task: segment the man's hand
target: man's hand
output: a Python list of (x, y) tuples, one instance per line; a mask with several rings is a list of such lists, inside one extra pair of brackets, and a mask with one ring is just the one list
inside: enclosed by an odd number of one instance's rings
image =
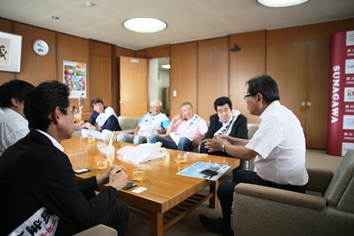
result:
[(172, 119), (172, 123), (173, 121), (174, 123), (180, 121), (178, 120), (182, 120), (185, 118), (181, 115), (183, 114), (179, 114), (175, 115)]
[(127, 183), (128, 177), (128, 176), (125, 171), (125, 168), (121, 166), (116, 166), (110, 171), (109, 182), (109, 186), (111, 186), (117, 189), (118, 191), (125, 187)]
[(213, 152), (222, 150), (222, 146), (225, 141), (225, 139), (219, 138), (215, 138), (213, 139), (209, 139), (205, 140), (205, 148), (208, 149), (208, 152)]
[(105, 184), (109, 182), (110, 172), (113, 170), (114, 166), (110, 166), (102, 175), (96, 177), (97, 181), (97, 183), (98, 185)]

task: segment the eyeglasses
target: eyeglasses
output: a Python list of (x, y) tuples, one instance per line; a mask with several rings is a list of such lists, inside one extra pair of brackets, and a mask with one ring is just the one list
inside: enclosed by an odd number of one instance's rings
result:
[(73, 106), (73, 107), (69, 109), (67, 108), (60, 108), (60, 110), (65, 110), (70, 112), (74, 115), (77, 114), (77, 109), (76, 111), (75, 106)]
[(249, 97), (252, 97), (256, 95), (257, 94), (254, 95), (248, 94), (244, 96), (244, 100), (247, 101), (249, 100)]

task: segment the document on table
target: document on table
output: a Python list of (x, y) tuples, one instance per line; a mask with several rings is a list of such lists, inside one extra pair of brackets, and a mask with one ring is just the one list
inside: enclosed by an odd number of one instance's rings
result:
[[(192, 177), (201, 178), (215, 181), (216, 180), (222, 176), (231, 166), (230, 165), (214, 163), (204, 162), (197, 162), (192, 165), (178, 172), (177, 174), (180, 175)], [(203, 169), (204, 170), (210, 168), (214, 168), (217, 172), (217, 174), (213, 176), (210, 176), (200, 173)]]

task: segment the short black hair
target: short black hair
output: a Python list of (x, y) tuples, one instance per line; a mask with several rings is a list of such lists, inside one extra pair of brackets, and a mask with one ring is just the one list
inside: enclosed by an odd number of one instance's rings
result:
[(276, 82), (271, 76), (264, 74), (265, 75), (254, 76), (256, 77), (252, 78), (246, 82), (246, 85), (248, 85), (248, 93), (253, 96), (257, 94), (258, 93), (262, 93), (263, 97), (267, 104), (269, 104), (276, 100), (280, 100), (279, 91), (278, 86)]
[(14, 98), (22, 102), (24, 101), (25, 96), (29, 89), (35, 87), (31, 84), (25, 81), (16, 79), (14, 79), (5, 83), (0, 86), (0, 107), (2, 108), (6, 108), (6, 107), (10, 108), (12, 107), (12, 103), (11, 99)]
[(214, 108), (217, 113), (217, 106), (222, 106), (226, 104), (228, 104), (228, 105), (231, 111), (232, 109), (232, 103), (229, 97), (223, 96), (224, 97), (220, 97), (215, 100), (214, 104)]
[[(24, 113), (29, 123), (29, 129), (38, 129), (46, 132), (49, 126), (52, 121), (48, 117), (53, 111), (56, 107), (63, 108), (67, 108), (70, 103), (69, 99), (70, 91), (69, 87), (55, 80), (43, 82), (36, 87), (32, 88), (28, 93), (25, 99)], [(60, 111), (66, 115), (67, 114), (65, 109)]]
[(104, 104), (102, 99), (100, 98), (96, 98), (92, 99), (90, 104), (93, 109), (94, 104), (99, 103), (100, 103)]

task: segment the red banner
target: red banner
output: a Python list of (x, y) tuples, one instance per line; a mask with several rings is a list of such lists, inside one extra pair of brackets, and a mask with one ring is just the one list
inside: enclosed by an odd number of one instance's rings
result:
[(354, 31), (348, 31), (331, 35), (330, 68), (330, 78), (328, 124), (327, 145), (327, 153), (333, 155), (344, 156), (348, 149), (354, 149)]

